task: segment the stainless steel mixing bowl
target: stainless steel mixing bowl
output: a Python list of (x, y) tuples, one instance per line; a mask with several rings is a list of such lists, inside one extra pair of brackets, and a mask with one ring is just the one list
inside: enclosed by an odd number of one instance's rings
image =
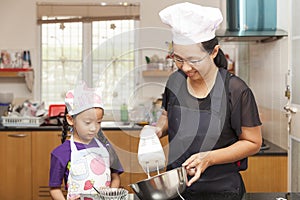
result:
[(148, 179), (143, 180), (131, 185), (130, 186), (141, 200), (164, 200), (171, 199), (176, 197), (185, 190), (186, 186), (187, 177), (186, 170), (184, 167), (180, 167), (175, 169), (159, 174)]

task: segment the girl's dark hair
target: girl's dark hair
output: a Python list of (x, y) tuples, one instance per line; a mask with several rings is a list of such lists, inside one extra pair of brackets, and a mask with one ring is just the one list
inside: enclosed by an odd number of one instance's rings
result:
[[(68, 136), (69, 126), (69, 125), (66, 118), (67, 112), (68, 114), (67, 108), (65, 108), (64, 117), (62, 123), (62, 134), (61, 141), (63, 144)], [(71, 117), (75, 118), (77, 114), (76, 114)], [(103, 111), (103, 116), (104, 114), (104, 110), (105, 109), (101, 108)]]
[[(218, 68), (222, 68), (227, 69), (227, 60), (222, 50), (220, 48), (217, 55), (214, 59), (214, 62)], [(218, 45), (218, 40), (215, 36), (214, 38), (208, 41), (202, 42), (202, 45), (206, 51), (210, 54), (213, 52), (215, 46)]]
[(68, 135), (69, 125), (66, 118), (67, 112), (68, 114), (67, 108), (65, 108), (64, 119), (63, 117), (62, 128), (62, 133), (61, 142), (64, 143)]

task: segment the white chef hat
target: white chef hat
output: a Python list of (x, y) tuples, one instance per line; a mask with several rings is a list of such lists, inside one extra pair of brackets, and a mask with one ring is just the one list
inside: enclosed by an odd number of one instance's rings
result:
[(68, 112), (70, 115), (74, 115), (91, 108), (96, 108), (96, 107), (104, 109), (103, 104), (102, 98), (101, 97), (101, 93), (99, 88), (88, 88), (85, 82), (80, 82), (75, 88), (74, 90), (70, 90), (66, 93), (65, 102)]
[(200, 5), (184, 2), (186, 3), (181, 3), (170, 6), (160, 11), (159, 15), (163, 23), (167, 24), (172, 28), (173, 38), (173, 42), (176, 44), (186, 45), (199, 43), (202, 42), (207, 41), (215, 37), (215, 31), (223, 19), (221, 12), (218, 8), (200, 6)]

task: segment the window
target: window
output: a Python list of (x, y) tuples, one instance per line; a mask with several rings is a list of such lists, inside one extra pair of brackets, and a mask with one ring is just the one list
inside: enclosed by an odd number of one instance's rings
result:
[(81, 71), (82, 67), (82, 62), (83, 58), (82, 51), (83, 47), (82, 38), (83, 32), (82, 28), (82, 23), (56, 23), (52, 24), (42, 24), (42, 42), (41, 77), (41, 96), (46, 105), (57, 103), (63, 103), (65, 94), (68, 89), (72, 88), (75, 83), (77, 78)]
[[(135, 54), (133, 50), (135, 46), (135, 36), (133, 31), (136, 27), (136, 20), (139, 19), (139, 6), (135, 5), (131, 5), (133, 8), (127, 5), (111, 5), (111, 7), (95, 5), (56, 5), (43, 3), (38, 5), (38, 21), (41, 25), (41, 97), (47, 106), (56, 103), (63, 103), (65, 94), (68, 89), (73, 88), (78, 81), (83, 79), (90, 85), (94, 87), (101, 87), (103, 90), (103, 98), (106, 109), (113, 109), (114, 104), (120, 105), (125, 98), (133, 91), (135, 75), (133, 72), (135, 64)], [(70, 16), (61, 16), (61, 8), (64, 8)], [(83, 10), (88, 10), (88, 13), (81, 13)], [(96, 9), (102, 9), (102, 12)]]
[(134, 38), (135, 40), (134, 30), (134, 20), (120, 20), (118, 21), (107, 21), (93, 22), (92, 31), (93, 29), (93, 48), (92, 57), (93, 75), (92, 79), (95, 86), (105, 87), (103, 90), (103, 95), (106, 107), (111, 108), (119, 107), (119, 106), (128, 95), (133, 93), (134, 85), (134, 65), (135, 54), (133, 50), (135, 45)]

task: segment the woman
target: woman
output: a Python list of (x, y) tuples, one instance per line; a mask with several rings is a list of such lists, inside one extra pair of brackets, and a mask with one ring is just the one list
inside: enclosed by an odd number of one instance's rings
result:
[(157, 124), (157, 134), (160, 138), (168, 133), (169, 139), (169, 149), (168, 170), (185, 165), (189, 176), (186, 190), (182, 195), (187, 199), (203, 199), (207, 200), (212, 199), (229, 200), (241, 199), (245, 190), (239, 171), (247, 168), (247, 157), (258, 152), (262, 143), (261, 124), (255, 99), (249, 87), (239, 78), (231, 74), (226, 70), (227, 66), (226, 58), (221, 49), (215, 36), (215, 30), (223, 20), (220, 10), (216, 8), (206, 7), (189, 3), (180, 3), (166, 8), (159, 13), (162, 21), (172, 28), (173, 38), (173, 58), (178, 70), (170, 76), (166, 86), (163, 98), (163, 112)]

